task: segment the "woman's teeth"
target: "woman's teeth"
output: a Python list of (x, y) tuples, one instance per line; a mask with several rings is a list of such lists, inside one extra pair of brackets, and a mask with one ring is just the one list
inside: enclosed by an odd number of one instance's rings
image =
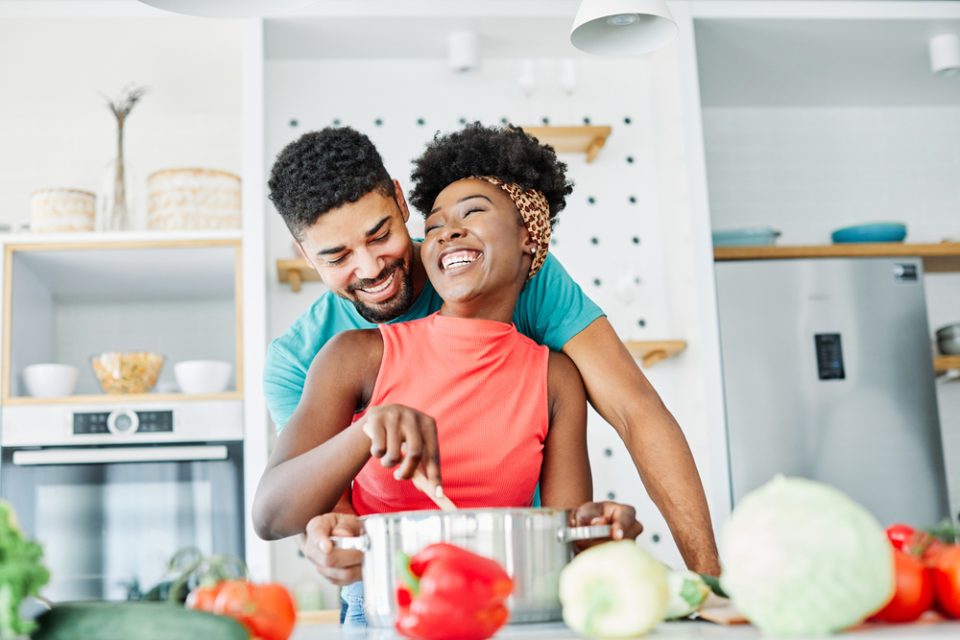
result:
[(468, 265), (474, 262), (479, 256), (479, 252), (466, 250), (449, 253), (441, 258), (441, 266), (444, 270)]

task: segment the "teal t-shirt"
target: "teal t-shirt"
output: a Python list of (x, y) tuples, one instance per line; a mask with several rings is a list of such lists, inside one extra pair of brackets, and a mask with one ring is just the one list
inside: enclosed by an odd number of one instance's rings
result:
[[(267, 405), (278, 431), (287, 423), (299, 403), (308, 370), (314, 358), (327, 341), (340, 332), (355, 329), (369, 329), (378, 326), (361, 317), (352, 303), (327, 291), (282, 335), (271, 342), (266, 357), (264, 377), (264, 391)], [(512, 320), (519, 332), (557, 352), (573, 337), (604, 313), (581, 289), (554, 257), (548, 253), (544, 266), (522, 289)], [(443, 302), (428, 280), (423, 289), (407, 313), (390, 321), (394, 323), (423, 318), (439, 310)]]

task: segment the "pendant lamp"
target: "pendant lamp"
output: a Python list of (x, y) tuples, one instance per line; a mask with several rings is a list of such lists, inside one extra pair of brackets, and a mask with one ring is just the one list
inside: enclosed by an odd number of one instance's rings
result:
[(672, 41), (677, 34), (678, 28), (664, 0), (582, 0), (570, 34), (571, 43), (577, 48), (588, 53), (607, 56), (628, 56), (648, 53)]

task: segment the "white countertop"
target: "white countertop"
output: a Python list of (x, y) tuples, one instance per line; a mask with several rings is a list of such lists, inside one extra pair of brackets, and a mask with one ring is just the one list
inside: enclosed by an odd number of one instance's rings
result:
[[(856, 640), (876, 639), (925, 640), (936, 638), (960, 638), (960, 621), (898, 625), (885, 625), (875, 624), (865, 625), (849, 632), (831, 637), (839, 639)], [(671, 638), (675, 640), (709, 638), (721, 640), (740, 640), (762, 638), (760, 631), (751, 625), (736, 625), (726, 626), (700, 621), (668, 622), (657, 626), (647, 637), (656, 638)], [(392, 640), (402, 638), (391, 629), (343, 629), (337, 624), (304, 624), (297, 627), (291, 640)], [(548, 640), (581, 637), (561, 623), (545, 624), (507, 625), (494, 637), (500, 639)]]

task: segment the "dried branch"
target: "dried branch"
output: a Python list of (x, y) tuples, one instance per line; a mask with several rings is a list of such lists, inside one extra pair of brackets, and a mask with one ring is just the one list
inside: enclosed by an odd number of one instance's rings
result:
[(107, 102), (108, 107), (115, 117), (121, 127), (135, 105), (148, 91), (148, 87), (139, 87), (131, 84), (126, 86), (122, 91), (120, 96), (115, 102), (101, 92), (100, 94)]

